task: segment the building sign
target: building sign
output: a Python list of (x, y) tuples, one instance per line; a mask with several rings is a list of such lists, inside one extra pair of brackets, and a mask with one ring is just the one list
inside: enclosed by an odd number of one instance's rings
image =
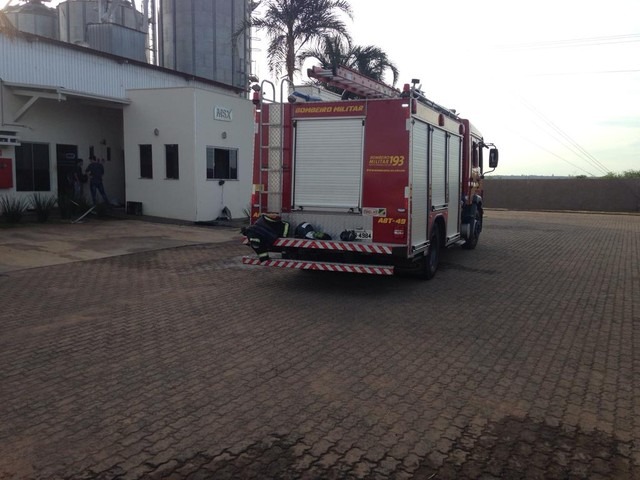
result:
[(216, 106), (214, 110), (214, 118), (215, 120), (226, 121), (228, 122), (232, 121), (232, 109), (224, 107)]

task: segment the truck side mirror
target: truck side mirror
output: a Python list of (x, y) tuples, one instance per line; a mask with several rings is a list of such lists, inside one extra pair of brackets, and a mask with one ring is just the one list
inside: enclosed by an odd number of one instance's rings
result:
[(497, 148), (491, 148), (489, 152), (489, 167), (493, 169), (497, 168), (499, 156)]

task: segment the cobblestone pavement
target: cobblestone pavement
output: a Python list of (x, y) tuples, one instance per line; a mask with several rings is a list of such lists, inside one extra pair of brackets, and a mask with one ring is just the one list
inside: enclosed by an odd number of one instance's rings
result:
[(489, 211), (477, 250), (450, 249), (435, 280), (314, 273), (243, 266), (239, 257), (252, 251), (234, 242), (189, 246), (13, 272), (0, 276), (1, 319), (0, 326), (0, 479), (246, 479), (261, 478), (346, 479), (640, 478), (640, 216)]

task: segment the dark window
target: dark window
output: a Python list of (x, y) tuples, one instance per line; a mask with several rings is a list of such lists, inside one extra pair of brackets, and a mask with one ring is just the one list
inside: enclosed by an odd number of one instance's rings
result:
[(22, 142), (21, 146), (15, 147), (16, 165), (16, 191), (50, 191), (50, 179), (49, 148), (49, 144), (31, 143)]
[(140, 155), (140, 177), (145, 178), (152, 179), (153, 177), (152, 149), (152, 145), (148, 144), (139, 145)]
[(478, 146), (477, 142), (473, 142), (472, 155), (472, 166), (476, 169), (479, 165)]
[(228, 179), (235, 180), (238, 178), (237, 165), (237, 150), (211, 147), (207, 147), (206, 155), (207, 169), (207, 179)]
[(179, 179), (179, 163), (178, 144), (165, 144), (166, 166), (166, 179)]

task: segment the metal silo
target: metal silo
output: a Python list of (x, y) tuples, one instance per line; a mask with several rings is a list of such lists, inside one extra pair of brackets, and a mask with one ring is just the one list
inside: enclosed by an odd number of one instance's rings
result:
[(250, 70), (250, 31), (234, 39), (233, 34), (250, 14), (249, 0), (161, 0), (158, 22), (158, 33), (159, 61), (160, 65), (171, 69), (243, 88), (247, 86), (247, 76)]
[(143, 62), (147, 61), (146, 53), (147, 47), (147, 34), (138, 30), (112, 23), (98, 23), (87, 25), (86, 35), (88, 44), (91, 48), (112, 54)]
[(57, 6), (59, 22), (59, 36), (60, 40), (75, 44), (87, 44), (86, 39), (86, 26), (91, 23), (97, 23), (101, 20), (98, 11), (98, 3), (94, 0), (70, 0), (61, 3)]
[(31, 0), (25, 4), (14, 6), (9, 6), (4, 9), (3, 12), (12, 24), (20, 31), (55, 39), (58, 38), (57, 17), (56, 10), (45, 6), (40, 0)]
[(58, 10), (60, 39), (71, 43), (83, 45), (112, 54), (142, 61), (146, 61), (147, 37), (147, 22), (143, 13), (139, 12), (131, 1), (124, 0), (69, 0), (58, 4)]

